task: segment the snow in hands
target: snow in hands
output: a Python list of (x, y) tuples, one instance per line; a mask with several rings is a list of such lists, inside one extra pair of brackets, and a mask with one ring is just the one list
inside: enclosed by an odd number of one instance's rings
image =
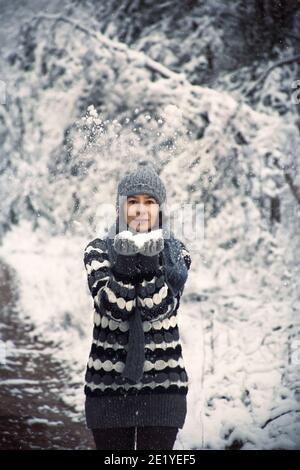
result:
[(162, 229), (157, 229), (150, 232), (142, 233), (132, 233), (131, 231), (127, 230), (120, 232), (115, 236), (114, 245), (116, 249), (119, 253), (134, 254), (139, 252), (148, 256), (152, 256), (156, 254), (162, 250), (164, 246), (164, 241)]

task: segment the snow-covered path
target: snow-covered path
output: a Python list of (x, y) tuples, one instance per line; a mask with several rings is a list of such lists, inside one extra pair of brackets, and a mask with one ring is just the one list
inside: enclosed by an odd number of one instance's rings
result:
[(94, 447), (90, 434), (74, 409), (66, 405), (61, 398), (65, 393), (66, 384), (71, 380), (66, 371), (68, 367), (61, 361), (55, 359), (55, 349), (51, 341), (47, 343), (27, 333), (34, 330), (33, 324), (20, 319), (16, 304), (13, 299), (16, 294), (13, 280), (13, 271), (1, 259), (0, 266), (0, 283), (1, 315), (0, 332), (1, 346), (0, 415), (0, 449), (90, 449)]

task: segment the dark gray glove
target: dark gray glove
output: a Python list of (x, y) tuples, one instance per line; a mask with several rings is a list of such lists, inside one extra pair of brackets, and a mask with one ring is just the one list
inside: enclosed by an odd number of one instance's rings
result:
[(128, 238), (124, 236), (124, 231), (123, 231), (119, 233), (114, 237), (114, 242), (113, 246), (114, 246), (116, 252), (120, 255), (125, 255), (129, 256), (138, 253), (139, 249), (139, 247), (135, 244), (134, 239), (135, 238), (130, 238), (130, 235)]
[(159, 236), (158, 237), (156, 233), (155, 234), (152, 238), (147, 239), (142, 247), (139, 251), (142, 255), (149, 257), (151, 257), (157, 255), (163, 250), (164, 246), (164, 240), (163, 236), (159, 234)]
[(126, 283), (130, 283), (136, 275), (136, 255), (138, 252), (138, 248), (129, 234), (128, 238), (126, 237), (125, 230), (116, 234), (114, 238), (112, 247), (115, 253), (115, 262), (112, 269), (114, 274), (116, 274)]
[(157, 229), (147, 234), (147, 237), (143, 245), (139, 250), (140, 253), (145, 256), (154, 256), (161, 252), (163, 250), (164, 246), (164, 239), (163, 234), (161, 229)]
[(159, 275), (159, 269), (162, 263), (160, 253), (164, 247), (164, 241), (163, 234), (161, 230), (154, 230), (154, 231), (147, 233), (146, 239), (143, 245), (139, 244), (140, 245), (139, 252), (136, 256), (137, 258), (137, 267), (140, 271), (142, 275)]
[(126, 237), (124, 231), (117, 234), (114, 239), (113, 247), (117, 255), (114, 267), (114, 271), (128, 280), (133, 279), (142, 278), (144, 274), (154, 274), (159, 270), (160, 263), (159, 253), (164, 249), (164, 239), (161, 232), (153, 231), (153, 237), (151, 238), (150, 232), (143, 246), (139, 242), (139, 234), (131, 238), (130, 236)]

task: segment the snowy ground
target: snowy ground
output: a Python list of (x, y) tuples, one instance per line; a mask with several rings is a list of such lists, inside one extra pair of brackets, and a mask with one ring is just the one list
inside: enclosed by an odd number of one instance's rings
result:
[[(71, 406), (64, 402), (63, 397), (67, 396), (71, 388), (78, 388), (78, 384), (74, 381), (74, 377), (68, 373), (67, 362), (56, 359), (56, 349), (51, 339), (37, 335), (33, 324), (27, 319), (20, 315), (18, 300), (16, 294), (15, 278), (16, 273), (0, 259), (0, 288), (1, 310), (0, 337), (1, 341), (1, 369), (0, 392), (1, 396), (0, 409), (0, 450), (7, 449), (93, 449), (94, 445), (89, 432), (85, 427), (82, 415)], [(4, 343), (6, 353), (4, 358)]]
[[(261, 280), (250, 274), (247, 278), (242, 277), (230, 292), (230, 283), (225, 287), (214, 284), (208, 270), (194, 265), (181, 301), (179, 320), (185, 363), (190, 380), (188, 399), (188, 412), (184, 428), (178, 434), (174, 449), (300, 449), (300, 402), (297, 398), (299, 365), (291, 364), (288, 348), (289, 328), (293, 320), (285, 298), (275, 297), (267, 286), (262, 285)], [(40, 397), (33, 404), (40, 413), (32, 412), (26, 425), (36, 424), (44, 435), (42, 445), (47, 446), (50, 435), (46, 429), (55, 428), (57, 440), (63, 431), (65, 420), (73, 422), (83, 430), (83, 397), (84, 373), (92, 336), (93, 306), (88, 290), (82, 255), (88, 240), (65, 237), (49, 238), (41, 232), (32, 232), (25, 222), (7, 235), (0, 249), (0, 256), (6, 264), (16, 270), (16, 278), (11, 280), (17, 287), (19, 296), (12, 326), (17, 322), (24, 326), (23, 338), (15, 349), (13, 336), (8, 331), (9, 324), (5, 315), (1, 317), (1, 339), (7, 338), (7, 364), (0, 382), (1, 394), (12, 408), (20, 397)], [(89, 447), (88, 437), (84, 430), (81, 439), (72, 441), (70, 445), (78, 448)], [(25, 357), (31, 353), (31, 364), (38, 364), (31, 373)], [(43, 418), (43, 410), (51, 407), (51, 417)], [(17, 364), (25, 364), (25, 373), (13, 368)], [(43, 373), (36, 375), (36, 368), (43, 368)], [(16, 439), (8, 434), (5, 442)], [(45, 375), (48, 365), (50, 375)], [(32, 329), (24, 327), (33, 324)]]

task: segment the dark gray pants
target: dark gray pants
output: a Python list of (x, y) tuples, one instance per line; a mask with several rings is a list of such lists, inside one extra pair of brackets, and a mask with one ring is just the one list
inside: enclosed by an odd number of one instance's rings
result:
[(172, 450), (175, 442), (178, 431), (178, 427), (158, 426), (150, 426), (146, 427), (129, 427), (92, 429), (93, 434), (96, 447), (97, 450), (126, 450), (130, 449), (135, 450)]

